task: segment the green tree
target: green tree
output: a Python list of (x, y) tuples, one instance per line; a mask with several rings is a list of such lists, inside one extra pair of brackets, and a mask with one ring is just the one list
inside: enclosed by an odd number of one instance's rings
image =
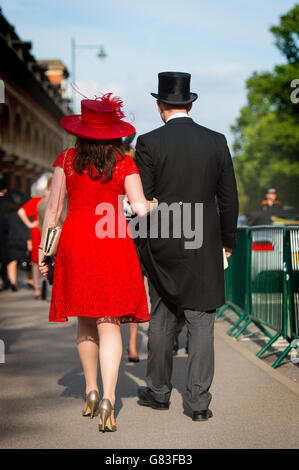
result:
[(272, 186), (276, 187), (278, 191), (278, 197), (285, 206), (293, 206), (299, 210), (299, 104), (291, 101), (291, 94), (294, 90), (291, 86), (292, 81), (299, 78), (299, 4), (280, 18), (280, 25), (269, 28), (275, 37), (275, 43), (286, 59), (286, 63), (275, 66), (272, 72), (256, 72), (246, 81), (247, 93), (247, 105), (240, 110), (240, 114), (232, 128), (235, 137), (233, 146), (235, 167), (239, 190), (240, 202), (240, 213), (247, 213), (257, 209), (267, 187)]

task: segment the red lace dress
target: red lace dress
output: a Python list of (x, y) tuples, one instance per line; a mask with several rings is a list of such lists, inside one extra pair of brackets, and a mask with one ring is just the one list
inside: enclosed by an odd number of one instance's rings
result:
[[(56, 256), (49, 320), (57, 322), (68, 321), (67, 317), (78, 316), (95, 317), (99, 319), (106, 317), (119, 317), (120, 323), (149, 321), (147, 299), (139, 262), (133, 239), (127, 234), (127, 223), (123, 214), (122, 198), (124, 194), (124, 182), (127, 175), (139, 173), (135, 163), (127, 154), (123, 160), (119, 155), (111, 181), (104, 183), (102, 179), (92, 180), (85, 171), (82, 175), (74, 171), (73, 164), (75, 149), (71, 149), (67, 153), (64, 164), (66, 183), (69, 200), (69, 211), (62, 230)], [(63, 166), (64, 152), (59, 155), (53, 166)], [(110, 236), (99, 238), (103, 233)], [(115, 237), (113, 233), (113, 223), (115, 227)], [(109, 230), (105, 231), (109, 224)]]
[[(41, 235), (39, 227), (34, 227), (31, 231), (31, 237), (32, 245), (31, 258), (32, 262), (38, 264), (38, 247), (40, 243), (41, 237)], [(25, 212), (28, 217), (30, 217), (34, 216), (34, 221), (38, 221), (38, 212), (37, 207), (39, 202), (41, 201), (42, 197), (34, 197), (22, 206), (22, 208)]]

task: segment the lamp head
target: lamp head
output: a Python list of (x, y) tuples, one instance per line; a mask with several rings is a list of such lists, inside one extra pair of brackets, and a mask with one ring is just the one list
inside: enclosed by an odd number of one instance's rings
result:
[(101, 46), (97, 55), (98, 58), (103, 59), (107, 57), (107, 55), (105, 51), (103, 46)]

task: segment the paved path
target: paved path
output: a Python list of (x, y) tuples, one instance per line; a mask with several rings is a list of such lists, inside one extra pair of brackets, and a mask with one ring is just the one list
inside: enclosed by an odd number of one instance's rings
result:
[[(244, 352), (244, 345), (235, 343), (225, 335), (221, 324), (216, 324), (215, 334), (216, 362), (215, 378), (212, 386), (213, 400), (211, 404), (214, 416), (209, 422), (197, 423), (182, 413), (182, 405), (186, 368), (186, 356), (182, 348), (174, 362), (173, 391), (170, 410), (161, 412), (137, 405), (136, 387), (144, 383), (146, 364), (146, 325), (140, 326), (138, 339), (142, 358), (139, 364), (128, 364), (124, 353), (119, 379), (116, 411), (118, 432), (101, 434), (97, 430), (97, 419), (81, 418), (83, 401), (84, 381), (75, 345), (76, 319), (64, 324), (48, 324), (48, 302), (32, 300), (32, 292), (24, 289), (16, 293), (8, 292), (0, 293), (0, 338), (6, 342), (6, 364), (0, 364), (0, 448), (7, 448), (161, 448), (299, 448), (299, 386), (285, 377), (279, 381), (274, 377), (283, 377), (266, 365), (260, 366), (262, 361), (255, 360), (253, 352)], [(123, 327), (124, 346), (128, 340), (128, 327)]]

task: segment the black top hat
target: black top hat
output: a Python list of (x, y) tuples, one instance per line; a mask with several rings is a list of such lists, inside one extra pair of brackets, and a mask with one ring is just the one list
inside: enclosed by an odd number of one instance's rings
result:
[(151, 95), (160, 101), (170, 104), (177, 105), (182, 105), (191, 103), (197, 99), (198, 95), (195, 93), (190, 93), (190, 82), (191, 76), (189, 73), (175, 72), (162, 72), (158, 74), (159, 81), (158, 94), (151, 93)]

